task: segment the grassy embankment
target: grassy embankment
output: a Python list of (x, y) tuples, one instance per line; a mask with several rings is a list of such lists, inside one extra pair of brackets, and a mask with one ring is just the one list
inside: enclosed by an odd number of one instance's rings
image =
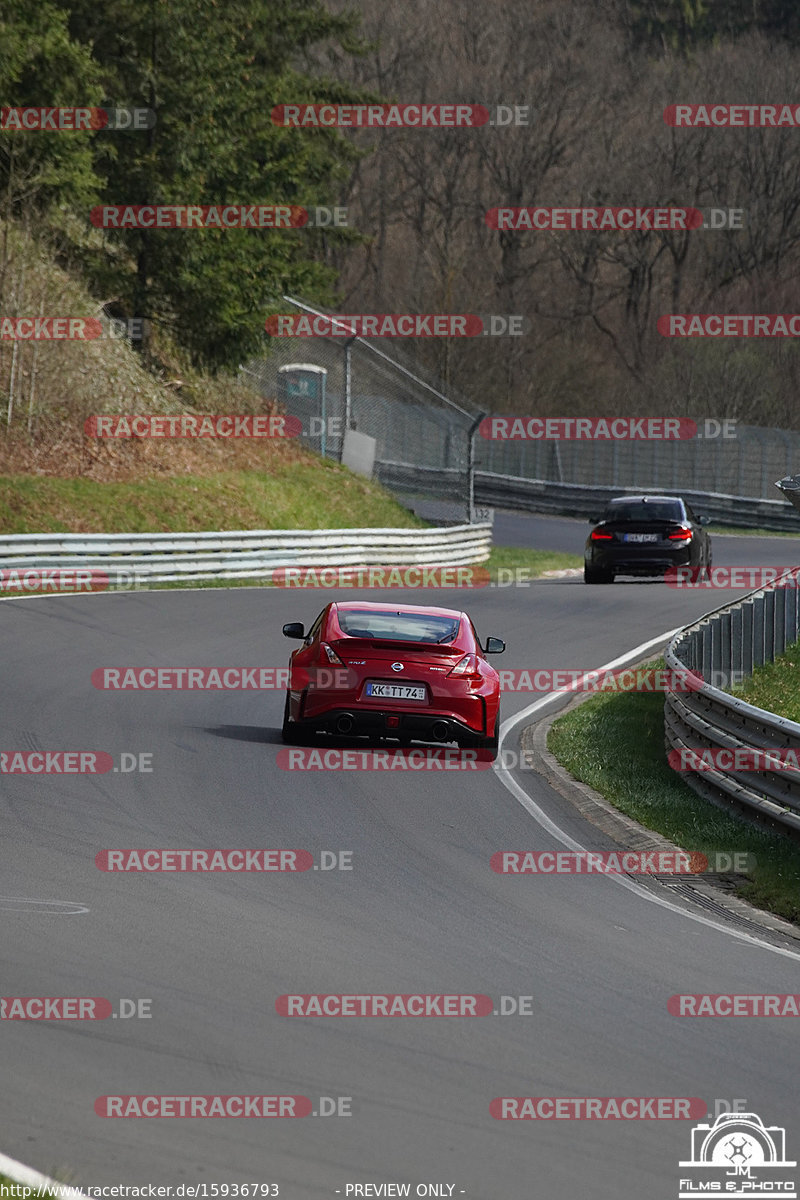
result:
[[(223, 470), (204, 476), (155, 477), (101, 483), (93, 479), (22, 476), (0, 478), (0, 530), (7, 533), (82, 532), (158, 532), (216, 530), (376, 527), (421, 528), (426, 525), (375, 483), (309, 454), (274, 462), (266, 473), (253, 470)], [(499, 567), (506, 571), (522, 568), (530, 579), (549, 571), (578, 566), (579, 560), (573, 556), (544, 551), (496, 547), (486, 565), (494, 578)], [(240, 581), (251, 586), (255, 581)]]
[[(744, 851), (755, 856), (755, 866), (746, 881), (737, 885), (737, 894), (751, 903), (800, 924), (800, 844), (765, 831), (731, 816), (694, 793), (667, 764), (664, 745), (663, 694), (627, 692), (593, 696), (555, 721), (548, 736), (548, 747), (567, 771), (596, 790), (622, 812), (688, 850), (709, 854), (715, 851)], [(757, 677), (753, 682), (753, 693), (736, 691), (750, 702), (765, 706), (753, 694), (769, 700), (769, 708), (787, 694), (785, 682), (778, 683), (768, 692)], [(800, 689), (796, 684), (792, 696), (800, 713)], [(795, 666), (800, 668), (800, 650), (795, 646)]]

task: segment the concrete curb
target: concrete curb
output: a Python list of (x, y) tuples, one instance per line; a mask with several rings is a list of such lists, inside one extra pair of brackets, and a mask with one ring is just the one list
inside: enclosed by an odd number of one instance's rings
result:
[[(586, 693), (575, 697), (569, 704), (525, 727), (520, 736), (521, 748), (530, 766), (546, 779), (557, 792), (581, 813), (583, 817), (607, 836), (622, 850), (675, 852), (681, 849), (661, 835), (646, 828), (614, 807), (596, 790), (574, 778), (547, 748), (547, 739), (551, 725), (567, 712), (590, 699), (593, 693)], [(695, 901), (707, 908), (710, 903), (741, 921), (749, 922), (800, 945), (800, 928), (779, 917), (759, 909), (733, 894), (735, 883), (743, 877), (730, 875), (701, 876), (693, 875), (639, 877), (643, 883), (650, 877), (668, 888), (672, 887), (683, 894), (694, 893)]]

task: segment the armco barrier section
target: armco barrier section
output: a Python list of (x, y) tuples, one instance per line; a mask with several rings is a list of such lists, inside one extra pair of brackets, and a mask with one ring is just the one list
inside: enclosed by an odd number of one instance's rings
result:
[(419, 529), (380, 528), (332, 530), (297, 530), (144, 534), (72, 534), (8, 535), (0, 537), (0, 571), (75, 569), (117, 572), (119, 577), (152, 582), (164, 582), (218, 579), (267, 578), (280, 567), (441, 566), (465, 566), (486, 561), (491, 549), (491, 527), (490, 523)]
[[(480, 413), (473, 401), (427, 372), (410, 349), (393, 341), (387, 353), (384, 340), (350, 335), (345, 326), (336, 337), (331, 336), (270, 339), (269, 356), (253, 359), (241, 372), (264, 396), (301, 420), (303, 444), (325, 456), (341, 459), (344, 430), (352, 429), (376, 439), (376, 477), (404, 497), (446, 502), (453, 521), (474, 520), (473, 501), (544, 512), (573, 513), (582, 493), (609, 495), (647, 490), (691, 497), (713, 496), (712, 520), (800, 532), (800, 518), (795, 519), (786, 505), (771, 499), (774, 478), (797, 469), (800, 458), (800, 430), (767, 428), (714, 419), (697, 419), (697, 436), (689, 439), (606, 439), (484, 438), (480, 431)], [(293, 311), (325, 319), (325, 312), (287, 294), (282, 299)], [(502, 495), (505, 501), (475, 494), (473, 480), (476, 472)], [(510, 493), (504, 481), (519, 480)]]
[[(537, 511), (565, 515), (588, 517), (601, 514), (608, 501), (616, 496), (651, 494), (673, 494), (671, 489), (651, 487), (630, 487), (592, 486), (498, 476), (477, 472), (475, 478), (475, 503), (499, 507), (531, 509), (534, 505)], [(791, 504), (781, 500), (761, 499), (681, 488), (674, 492), (680, 496), (700, 515), (705, 515), (715, 522), (752, 528), (759, 527), (800, 533), (800, 513)]]
[[(769, 587), (753, 592), (736, 603), (716, 610), (674, 636), (665, 653), (667, 667), (675, 671), (691, 670), (706, 679), (737, 673), (749, 677), (755, 667), (775, 660), (800, 634), (800, 595), (795, 572), (786, 572)], [(665, 739), (667, 750), (794, 750), (800, 760), (800, 724), (748, 704), (705, 681), (694, 691), (668, 693), (665, 704)], [(701, 769), (679, 773), (697, 793), (718, 804), (731, 806), (779, 831), (800, 840), (800, 772), (778, 764), (772, 769), (752, 771)]]
[[(620, 495), (672, 494), (669, 489), (646, 487), (639, 488), (584, 485), (491, 474), (479, 471), (475, 473), (474, 496), (476, 505), (587, 518), (601, 513), (610, 499)], [(800, 513), (792, 504), (781, 500), (759, 499), (679, 488), (675, 491), (688, 502), (698, 515), (706, 515), (713, 521), (730, 525), (800, 533)], [(422, 494), (434, 497), (446, 497), (456, 485), (457, 475), (446, 470), (414, 467), (398, 462), (375, 461), (375, 474), (382, 484), (394, 491), (409, 495)]]

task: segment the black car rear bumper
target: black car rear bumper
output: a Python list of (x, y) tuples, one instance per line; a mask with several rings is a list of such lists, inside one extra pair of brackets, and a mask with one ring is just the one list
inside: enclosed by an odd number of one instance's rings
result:
[(664, 574), (670, 569), (681, 566), (700, 565), (692, 561), (691, 549), (687, 548), (670, 552), (661, 551), (654, 553), (631, 555), (630, 550), (621, 548), (620, 551), (606, 550), (594, 553), (591, 558), (586, 558), (586, 565), (598, 571), (632, 575), (657, 575)]

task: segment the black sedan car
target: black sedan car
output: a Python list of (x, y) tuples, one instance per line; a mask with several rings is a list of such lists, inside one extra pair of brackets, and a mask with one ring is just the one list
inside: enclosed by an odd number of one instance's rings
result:
[(712, 562), (711, 539), (703, 527), (709, 518), (696, 516), (684, 500), (674, 496), (640, 495), (610, 499), (603, 517), (590, 519), (594, 527), (585, 544), (584, 579), (586, 583), (612, 583), (616, 575), (635, 575), (656, 576), (663, 575), (671, 568), (682, 566), (709, 568)]

